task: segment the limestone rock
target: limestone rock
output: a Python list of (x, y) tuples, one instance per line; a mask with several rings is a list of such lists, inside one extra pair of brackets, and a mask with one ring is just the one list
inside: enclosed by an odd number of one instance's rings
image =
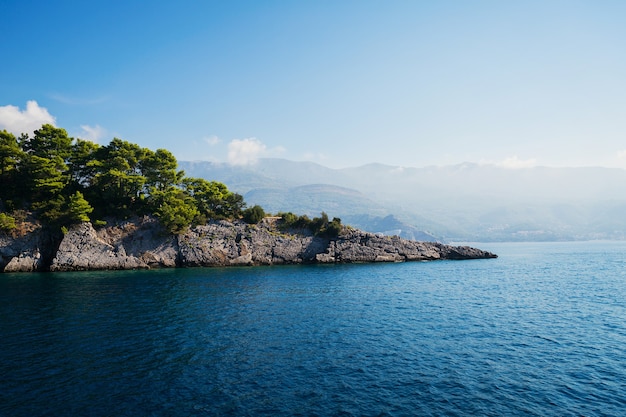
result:
[(7, 272), (33, 272), (45, 269), (46, 262), (52, 256), (55, 247), (54, 240), (50, 234), (37, 225), (28, 230), (24, 235), (17, 237), (13, 237), (6, 235), (0, 235), (0, 271)]
[(50, 271), (128, 269), (144, 269), (154, 267), (175, 267), (178, 253), (174, 237), (165, 234), (156, 221), (149, 218), (143, 218), (104, 228), (98, 231), (89, 223), (83, 223), (72, 227), (65, 235), (50, 266)]
[(12, 258), (4, 268), (4, 272), (32, 272), (37, 271), (41, 269), (41, 255), (38, 250), (34, 249), (36, 250), (23, 252), (17, 256)]
[(428, 242), (420, 242), (405, 240), (398, 237), (381, 236), (356, 230), (352, 230), (339, 237), (336, 244), (336, 257), (339, 262), (392, 262), (409, 261), (430, 260), (441, 259), (441, 253)]
[[(144, 217), (113, 224), (96, 230), (90, 222), (72, 226), (62, 238), (57, 250), (51, 238), (45, 238), (44, 232), (32, 233), (21, 239), (0, 238), (0, 269), (6, 272), (43, 270), (49, 266), (50, 271), (65, 271), (169, 267), (230, 266), (315, 263), (398, 262), (444, 259), (470, 259), (496, 257), (496, 255), (469, 247), (454, 247), (437, 243), (412, 241), (399, 238), (383, 236), (347, 228), (335, 239), (314, 236), (308, 231), (294, 231), (288, 233), (277, 228), (274, 222), (265, 220), (254, 226), (241, 222), (213, 221), (206, 225), (193, 228), (178, 236), (168, 235), (154, 218)], [(55, 254), (44, 256), (46, 250)]]

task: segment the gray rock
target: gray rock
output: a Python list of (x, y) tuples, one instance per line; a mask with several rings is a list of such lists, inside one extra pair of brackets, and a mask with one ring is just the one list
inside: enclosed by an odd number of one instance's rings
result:
[(411, 241), (395, 237), (384, 236), (353, 230), (340, 236), (336, 243), (336, 257), (338, 262), (396, 262), (411, 261), (434, 260), (442, 258), (440, 250), (432, 242), (423, 242)]
[(7, 272), (33, 272), (43, 270), (52, 255), (55, 246), (53, 238), (38, 225), (32, 225), (31, 229), (23, 235), (16, 237), (0, 234), (0, 271)]
[(145, 217), (101, 229), (97, 232), (91, 223), (83, 223), (72, 227), (65, 235), (50, 266), (50, 271), (102, 270), (117, 269), (144, 269), (158, 267), (175, 267), (178, 253), (175, 238), (166, 234), (154, 219)]
[(51, 271), (103, 270), (114, 269), (141, 269), (167, 267), (231, 266), (318, 263), (397, 262), (445, 259), (471, 259), (496, 257), (496, 255), (470, 247), (454, 247), (437, 243), (412, 241), (394, 237), (382, 236), (347, 228), (336, 239), (322, 238), (305, 231), (294, 231), (287, 233), (277, 228), (273, 220), (265, 219), (256, 226), (240, 222), (217, 221), (190, 229), (178, 236), (166, 234), (155, 218), (145, 217), (111, 225), (97, 230), (89, 223), (76, 224), (64, 235), (51, 261), (46, 264), (42, 253), (47, 247), (43, 232), (33, 233), (21, 239), (1, 238), (0, 243), (1, 268), (5, 272), (42, 270), (48, 265)]
[(8, 264), (4, 268), (4, 272), (32, 272), (40, 270), (42, 267), (41, 259), (41, 255), (37, 249), (20, 253), (18, 256), (12, 257)]

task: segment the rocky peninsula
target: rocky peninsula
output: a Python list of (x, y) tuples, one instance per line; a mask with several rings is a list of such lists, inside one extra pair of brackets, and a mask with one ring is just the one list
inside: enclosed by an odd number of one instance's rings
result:
[(382, 236), (345, 227), (337, 238), (318, 237), (305, 230), (284, 231), (276, 226), (277, 218), (266, 218), (257, 224), (251, 225), (244, 222), (212, 221), (206, 225), (193, 227), (178, 235), (167, 233), (154, 217), (146, 216), (98, 228), (87, 222), (74, 225), (61, 236), (55, 237), (44, 229), (36, 227), (19, 237), (0, 236), (0, 271), (7, 272), (114, 270), (180, 267), (195, 267), (331, 263), (396, 262), (450, 259), (456, 260), (494, 258), (496, 254), (465, 246), (451, 246), (439, 243), (410, 241), (396, 237)]
[(70, 137), (66, 130), (46, 123), (41, 128), (19, 137), (4, 130), (0, 131), (0, 144), (6, 152), (0, 163), (0, 272), (111, 270), (187, 267), (321, 263), (390, 262), (425, 260), (491, 258), (493, 254), (475, 249), (411, 241), (375, 235), (344, 226), (338, 217), (330, 219), (326, 213), (314, 218), (282, 211), (270, 217), (260, 205), (248, 207), (242, 195), (232, 191), (222, 182), (187, 176), (180, 170), (173, 154), (165, 149), (151, 150), (115, 137), (106, 145)]

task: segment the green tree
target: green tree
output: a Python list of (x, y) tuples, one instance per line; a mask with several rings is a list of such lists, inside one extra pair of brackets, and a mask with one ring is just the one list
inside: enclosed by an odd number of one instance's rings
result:
[(286, 227), (291, 227), (296, 221), (298, 217), (294, 213), (290, 212), (279, 212), (276, 216), (281, 217), (283, 226)]
[(332, 221), (328, 223), (325, 227), (321, 232), (321, 235), (327, 237), (331, 238), (335, 238), (339, 235), (343, 228), (341, 224), (341, 219), (334, 217)]
[(243, 211), (243, 220), (247, 223), (252, 224), (256, 224), (260, 221), (265, 217), (265, 212), (263, 208), (259, 205), (255, 205), (255, 206), (248, 208)]
[(198, 214), (194, 199), (183, 191), (174, 187), (170, 187), (164, 191), (156, 190), (154, 191), (151, 197), (156, 203), (156, 210), (154, 214), (158, 217), (162, 225), (171, 233), (182, 233), (190, 226)]
[(34, 131), (33, 137), (24, 136), (22, 140), (24, 142), (23, 146), (25, 151), (31, 155), (35, 155), (40, 157), (47, 158), (60, 157), (64, 162), (70, 156), (73, 138), (69, 137), (65, 129), (55, 127), (49, 124), (45, 124), (39, 129)]
[(177, 160), (171, 152), (158, 148), (156, 152), (147, 151), (141, 162), (141, 172), (146, 178), (146, 187), (153, 187), (158, 190), (163, 190), (170, 186), (179, 185), (185, 173), (177, 170)]
[(69, 167), (70, 183), (73, 184), (74, 188), (85, 188), (91, 185), (96, 174), (97, 170), (96, 154), (100, 147), (100, 145), (90, 141), (80, 139), (76, 139), (75, 143), (71, 146), (71, 153), (68, 161), (69, 163)]
[(311, 221), (307, 215), (303, 215), (299, 216), (291, 212), (286, 213), (282, 212), (277, 214), (282, 218), (281, 226), (280, 226), (283, 230), (294, 229), (302, 229), (311, 230)]
[(98, 217), (108, 215), (127, 216), (140, 211), (144, 205), (146, 177), (141, 172), (140, 165), (147, 152), (147, 150), (129, 142), (114, 138), (108, 145), (100, 148), (95, 152), (96, 159), (91, 165), (95, 172), (89, 192), (89, 198), (99, 210)]
[(241, 214), (245, 204), (241, 195), (231, 192), (223, 183), (215, 181), (209, 181), (199, 178), (185, 178), (183, 181), (183, 188), (196, 202), (196, 206), (200, 215), (209, 218), (216, 218), (220, 219), (231, 218), (238, 218)]
[(292, 227), (299, 229), (311, 229), (311, 219), (306, 215), (300, 215), (302, 216), (298, 216), (292, 224)]
[(90, 221), (89, 215), (94, 209), (90, 205), (81, 192), (77, 191), (70, 196), (68, 206), (68, 219), (70, 223), (86, 222)]
[(60, 157), (47, 158), (36, 156), (29, 156), (27, 164), (27, 170), (30, 181), (30, 191), (34, 201), (41, 201), (54, 196), (60, 194), (67, 183), (67, 177), (64, 164)]
[(0, 230), (1, 230), (8, 233), (16, 229), (16, 223), (15, 218), (3, 212), (0, 212)]
[(31, 205), (33, 209), (39, 211), (43, 220), (49, 222), (55, 222), (62, 216), (65, 199), (63, 191), (67, 183), (66, 167), (61, 157), (57, 156), (51, 158), (47, 158), (34, 155), (30, 155), (27, 159), (27, 167), (28, 183), (27, 191), (30, 196)]
[(66, 200), (64, 196), (60, 194), (58, 194), (46, 200), (33, 203), (32, 208), (37, 211), (38, 211), (40, 219), (44, 222), (50, 225), (58, 225), (63, 222), (63, 218), (66, 212), (65, 210)]
[(329, 221), (328, 215), (324, 212), (322, 212), (320, 217), (316, 217), (312, 219), (310, 227), (313, 232), (313, 233), (318, 234), (325, 228)]
[(57, 222), (63, 214), (63, 209), (66, 199), (64, 192), (69, 180), (67, 161), (71, 153), (72, 139), (64, 129), (55, 127), (49, 124), (44, 124), (41, 128), (35, 131), (33, 137), (24, 134), (20, 137), (19, 142), (25, 154), (24, 163), (24, 170), (21, 174), (22, 197), (25, 201), (30, 200), (32, 209), (39, 211), (41, 219), (50, 223)]
[(19, 194), (21, 179), (19, 171), (20, 164), (23, 162), (25, 155), (20, 146), (16, 137), (5, 130), (0, 131), (0, 200), (5, 202), (16, 198)]
[(280, 226), (283, 230), (292, 229), (308, 230), (318, 236), (333, 238), (338, 236), (342, 229), (341, 220), (336, 217), (330, 222), (328, 216), (325, 212), (321, 213), (320, 217), (316, 217), (312, 219), (305, 215), (298, 216), (290, 212), (286, 213), (280, 213), (277, 215), (283, 218)]
[[(247, 209), (242, 195), (230, 191), (224, 183), (196, 178), (185, 178), (183, 171), (178, 170), (176, 158), (167, 150), (159, 149), (155, 152), (115, 137), (106, 147), (81, 139), (72, 139), (64, 129), (45, 124), (31, 135), (23, 134), (18, 138), (5, 130), (0, 133), (0, 210), (33, 211), (47, 225), (62, 226), (77, 222), (88, 221), (91, 215), (101, 219), (107, 216), (123, 217), (148, 213), (157, 215), (169, 231), (179, 233), (191, 224), (205, 222), (208, 218), (225, 219), (238, 219), (243, 217), (249, 222), (257, 222), (266, 215), (260, 205)], [(3, 214), (1, 221), (5, 228), (11, 228), (11, 216)], [(310, 227), (311, 221), (305, 216), (295, 219)]]
[(17, 167), (24, 157), (24, 154), (15, 136), (6, 130), (2, 130), (0, 133), (0, 178), (4, 178), (9, 173), (16, 170)]
[(233, 193), (231, 192), (225, 197), (222, 213), (221, 213), (225, 218), (236, 219), (241, 217), (246, 206), (243, 196), (237, 193)]

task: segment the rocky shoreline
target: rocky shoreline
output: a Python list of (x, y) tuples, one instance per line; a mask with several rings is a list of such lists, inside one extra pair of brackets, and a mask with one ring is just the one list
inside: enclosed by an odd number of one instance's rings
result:
[(0, 271), (7, 272), (114, 270), (187, 267), (299, 264), (312, 263), (352, 263), (422, 261), (446, 259), (475, 259), (496, 258), (496, 254), (465, 246), (451, 246), (438, 243), (410, 241), (396, 237), (382, 236), (345, 227), (337, 238), (332, 239), (314, 236), (306, 231), (292, 231), (287, 234), (276, 227), (276, 219), (266, 218), (256, 225), (250, 225), (242, 222), (215, 221), (203, 226), (197, 226), (180, 235), (166, 234), (156, 219), (147, 216), (96, 229), (91, 223), (84, 223), (73, 226), (59, 239), (38, 227), (20, 237), (0, 236)]

